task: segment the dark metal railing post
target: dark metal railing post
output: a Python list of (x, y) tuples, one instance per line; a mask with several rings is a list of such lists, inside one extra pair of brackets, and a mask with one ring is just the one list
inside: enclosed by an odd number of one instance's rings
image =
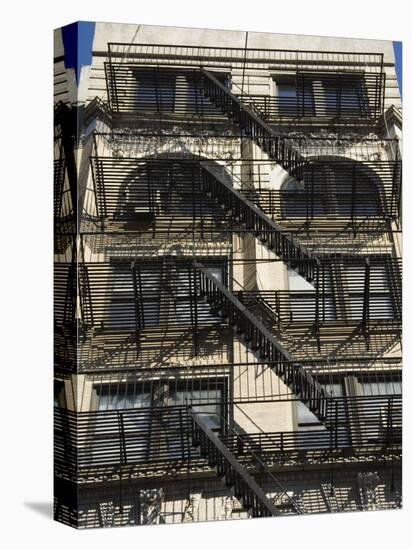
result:
[(319, 313), (320, 297), (320, 263), (317, 258), (316, 264), (315, 287), (315, 334), (317, 345), (318, 353), (321, 349), (320, 338), (320, 317)]
[(356, 165), (354, 162), (352, 165), (352, 178), (351, 201), (351, 217), (353, 232), (353, 236), (356, 237), (357, 230), (356, 225)]
[(369, 350), (369, 328), (370, 306), (370, 261), (368, 256), (365, 260), (364, 292), (363, 311), (362, 318), (362, 329), (364, 334), (366, 346), (367, 350)]

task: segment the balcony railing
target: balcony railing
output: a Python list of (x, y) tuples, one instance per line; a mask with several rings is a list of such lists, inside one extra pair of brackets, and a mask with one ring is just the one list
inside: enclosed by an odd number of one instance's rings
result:
[[(109, 100), (115, 112), (133, 113), (152, 112), (165, 115), (180, 114), (198, 117), (219, 116), (215, 101), (209, 102), (202, 93), (204, 87), (199, 78), (199, 69), (204, 69), (232, 87), (234, 92), (239, 95), (246, 110), (250, 107), (265, 120), (281, 120), (285, 117), (296, 120), (308, 117), (347, 121), (375, 121), (382, 113), (385, 83), (382, 54), (273, 50), (264, 49), (206, 48), (167, 45), (113, 44), (109, 45), (109, 60), (105, 67)], [(296, 86), (296, 99), (279, 97), (257, 96), (246, 92), (242, 75), (251, 70), (254, 78), (268, 78), (268, 72), (274, 80), (285, 77)]]
[(268, 95), (240, 95), (241, 102), (250, 107), (269, 123), (281, 121), (285, 118), (289, 123), (293, 120), (310, 121), (314, 124), (325, 123), (325, 120), (357, 123), (376, 121), (382, 114), (382, 97), (384, 85), (384, 75), (371, 73), (341, 73), (335, 72), (321, 73), (310, 73), (298, 71), (292, 84), (295, 93), (294, 97), (287, 97)]
[[(311, 290), (229, 290), (240, 286), (236, 280), (228, 280), (225, 255), (218, 261), (215, 256), (203, 258), (206, 268), (189, 260), (166, 255), (156, 259), (147, 257), (144, 261), (124, 258), (112, 263), (78, 263), (77, 270), (74, 263), (58, 264), (55, 270), (55, 327), (62, 344), (77, 333), (79, 340), (79, 364), (85, 369), (106, 360), (120, 361), (124, 354), (121, 349), (127, 350), (129, 361), (140, 363), (155, 343), (164, 349), (176, 339), (194, 346), (196, 356), (205, 345), (213, 335), (220, 350), (225, 348), (217, 334), (228, 330), (229, 325), (235, 324), (252, 349), (259, 350), (266, 361), (277, 361), (278, 350), (273, 350), (276, 356), (271, 358), (264, 350), (266, 343), (271, 350), (271, 344), (255, 325), (259, 322), (268, 334), (275, 335), (284, 348), (300, 359), (306, 346), (317, 346), (313, 353), (323, 355), (331, 352), (331, 347), (345, 355), (380, 354), (399, 339), (402, 302), (400, 281), (401, 277), (401, 265), (390, 257), (383, 256), (326, 258), (322, 268), (317, 269)], [(222, 279), (223, 285), (212, 276), (214, 272)], [(288, 361), (293, 359), (280, 355), (280, 359)], [(68, 358), (64, 356), (60, 358), (63, 364)], [(253, 322), (247, 316), (252, 312)], [(335, 273), (331, 280), (332, 269)]]
[(112, 42), (108, 44), (109, 63), (119, 62), (125, 64), (129, 63), (138, 64), (192, 67), (202, 65), (218, 68), (232, 67), (241, 68), (246, 64), (246, 68), (255, 69), (271, 67), (275, 70), (282, 67), (287, 70), (296, 70), (304, 68), (309, 71), (318, 70), (361, 70), (380, 73), (383, 69), (383, 53), (306, 50), (296, 50), (243, 47), (239, 48), (231, 47), (185, 45), (169, 44), (145, 44)]
[[(55, 459), (58, 470), (74, 473), (77, 469), (83, 480), (101, 470), (115, 474), (118, 466), (143, 469), (149, 466), (161, 469), (165, 463), (178, 462), (197, 463), (200, 468), (205, 466), (202, 454), (215, 466), (222, 451), (254, 471), (259, 460), (267, 464), (284, 459), (291, 453), (305, 452), (310, 453), (332, 451), (368, 452), (373, 453), (391, 449), (399, 452), (401, 443), (401, 396), (373, 396), (350, 398), (327, 398), (325, 405), (328, 411), (326, 427), (306, 431), (238, 433), (232, 430), (218, 432), (206, 429), (200, 415), (201, 429), (186, 406), (128, 409), (76, 413), (63, 409), (55, 408)], [(207, 435), (203, 439), (203, 444), (210, 447), (208, 452), (204, 449), (197, 449), (200, 434), (207, 431)], [(241, 478), (246, 471), (235, 473)], [(224, 459), (233, 463), (231, 457)]]

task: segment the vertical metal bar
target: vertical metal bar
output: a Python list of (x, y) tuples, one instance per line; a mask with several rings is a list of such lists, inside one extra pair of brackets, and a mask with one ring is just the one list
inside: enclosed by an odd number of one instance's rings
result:
[(134, 293), (135, 313), (135, 320), (136, 330), (141, 330), (144, 326), (144, 315), (143, 296), (141, 278), (141, 273), (140, 266), (136, 267), (136, 262), (133, 261), (131, 266), (132, 270), (133, 286)]
[(353, 234), (355, 238), (357, 232), (356, 229), (356, 166), (355, 162), (353, 162), (352, 167), (352, 180), (351, 201), (351, 218), (353, 230)]
[(368, 256), (365, 260), (364, 292), (363, 315), (362, 325), (367, 349), (369, 351), (369, 332), (370, 298), (370, 261)]
[(316, 269), (315, 292), (315, 334), (317, 342), (317, 347), (319, 353), (321, 346), (320, 343), (320, 318), (319, 313), (320, 291), (320, 263), (317, 258), (316, 265)]

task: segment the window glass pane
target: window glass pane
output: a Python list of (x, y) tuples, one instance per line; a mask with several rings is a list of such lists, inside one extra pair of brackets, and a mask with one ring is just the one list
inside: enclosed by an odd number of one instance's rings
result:
[(370, 319), (393, 319), (394, 315), (392, 299), (390, 295), (379, 295), (375, 296), (371, 295), (370, 299), (369, 310), (369, 315)]
[(278, 92), (278, 96), (281, 98), (296, 98), (297, 94), (296, 86), (293, 84), (278, 84), (277, 87)]
[[(214, 390), (210, 389), (208, 390), (187, 391), (177, 392), (173, 393), (173, 400), (175, 405), (183, 405), (192, 404), (194, 412), (199, 412), (201, 417), (209, 428), (214, 429), (219, 428), (221, 424), (221, 418), (220, 420), (222, 393), (219, 389)], [(200, 404), (196, 405), (196, 403), (200, 403), (209, 401), (213, 404)]]
[(355, 296), (357, 295), (351, 295), (347, 304), (348, 308), (349, 316), (352, 320), (358, 320), (362, 319), (363, 313), (363, 309), (364, 299), (363, 295)]
[(380, 266), (372, 265), (370, 269), (370, 290), (378, 292), (388, 292), (389, 290), (387, 269), (385, 265)]
[(126, 271), (116, 270), (112, 280), (112, 287), (111, 289), (113, 293), (128, 293), (133, 292), (133, 284), (130, 270)]
[(151, 407), (151, 397), (150, 393), (135, 393), (133, 388), (128, 387), (127, 391), (124, 385), (119, 386), (114, 385), (109, 387), (104, 386), (96, 388), (96, 392), (98, 399), (98, 410), (112, 410), (128, 408), (136, 408)]
[(136, 73), (137, 88), (135, 106), (136, 111), (172, 112), (174, 108), (176, 77), (174, 74), (160, 71), (152, 71), (140, 71)]
[(321, 384), (332, 397), (344, 397), (343, 386), (341, 382), (326, 382)]
[[(291, 321), (316, 321), (316, 300), (314, 296), (310, 296), (294, 293), (290, 295), (290, 303)], [(325, 299), (319, 301), (319, 320), (334, 320), (336, 316), (333, 297), (325, 297)]]
[(331, 81), (325, 80), (322, 84), (323, 96), (325, 104), (325, 116), (337, 117), (338, 95), (338, 87)]
[[(183, 268), (177, 268), (172, 270), (170, 278), (172, 289), (172, 297), (174, 300), (174, 313), (177, 321), (183, 323), (190, 324), (197, 312), (197, 322), (200, 324), (213, 324), (221, 322), (220, 316), (211, 313), (209, 304), (203, 301), (198, 299), (195, 305), (194, 295), (191, 296), (191, 292), (190, 284), (192, 284), (192, 294), (194, 291), (194, 274), (188, 266)], [(219, 282), (223, 282), (224, 266), (208, 265), (207, 260), (204, 265), (210, 273), (217, 278)], [(198, 287), (196, 292), (200, 293)]]
[[(392, 296), (390, 291), (387, 268), (386, 265), (374, 265), (372, 264), (370, 268), (369, 299), (369, 319), (393, 319), (394, 313)], [(351, 266), (344, 266), (345, 277), (349, 294), (348, 299), (348, 310), (351, 319), (356, 320), (361, 319), (363, 315), (365, 272), (365, 265)]]
[(314, 79), (311, 75), (299, 74), (298, 75), (297, 99), (299, 115), (304, 117), (309, 116), (314, 116), (315, 114), (314, 84), (317, 85), (314, 83)]
[[(292, 321), (312, 321), (316, 320), (316, 308), (315, 287), (304, 279), (293, 270), (288, 269), (288, 282), (290, 294), (290, 312)], [(336, 318), (334, 298), (332, 295), (328, 295), (322, 296), (322, 288), (326, 294), (331, 292), (331, 284), (329, 271), (325, 269), (324, 273), (320, 272), (320, 286), (319, 317), (320, 320), (332, 320)]]
[(341, 82), (340, 99), (340, 111), (342, 115), (353, 116), (358, 116), (360, 113), (360, 107), (357, 87), (355, 82), (350, 86), (346, 85)]
[(285, 218), (291, 218), (295, 217), (304, 218), (307, 216), (307, 211), (308, 207), (307, 202), (306, 195), (301, 193), (300, 191), (294, 191), (282, 190), (282, 213)]
[(291, 192), (293, 191), (298, 192), (302, 192), (304, 191), (304, 187), (301, 182), (299, 182), (295, 179), (294, 178), (290, 178), (287, 182), (282, 185), (282, 190), (285, 191)]
[(369, 195), (362, 194), (356, 196), (355, 207), (355, 212), (357, 216), (375, 216), (381, 214), (380, 202), (378, 194), (376, 188), (371, 186), (371, 191)]
[(138, 266), (136, 270), (137, 286), (137, 298), (135, 295), (133, 284), (133, 278), (131, 269), (119, 268), (115, 268), (112, 278), (111, 290), (112, 294), (108, 314), (104, 324), (112, 328), (131, 328), (136, 326), (136, 298), (140, 304), (138, 310), (142, 317), (141, 324), (145, 326), (155, 326), (159, 324), (160, 302), (160, 284), (161, 270), (155, 266), (152, 268), (142, 266)]
[(135, 312), (134, 297), (132, 293), (126, 295), (128, 296), (123, 295), (125, 301), (112, 301), (109, 311), (108, 318), (105, 323), (108, 327), (113, 328), (121, 329), (122, 328), (126, 329), (129, 327), (134, 327), (135, 323)]
[(279, 110), (279, 114), (285, 116), (296, 116), (297, 108), (297, 92), (295, 84), (287, 84), (277, 83), (277, 90)]
[(401, 386), (401, 381), (388, 381), (387, 382), (381, 381), (375, 381), (361, 382), (362, 389), (365, 396), (374, 395), (398, 395), (402, 393)]
[(178, 77), (177, 82), (177, 87), (180, 84), (182, 90), (184, 90), (186, 111), (191, 112), (197, 113), (202, 112), (202, 107), (205, 99), (198, 87), (195, 80), (189, 77)]

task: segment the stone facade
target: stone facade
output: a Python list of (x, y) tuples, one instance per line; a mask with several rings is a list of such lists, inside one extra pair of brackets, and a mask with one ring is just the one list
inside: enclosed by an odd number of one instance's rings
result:
[(96, 23), (90, 64), (81, 67), (79, 80), (67, 63), (61, 29), (55, 32), (55, 289), (56, 519), (80, 528), (232, 519), (254, 516), (400, 508), (401, 280), (401, 102), (396, 81), (392, 43), (381, 41)]

